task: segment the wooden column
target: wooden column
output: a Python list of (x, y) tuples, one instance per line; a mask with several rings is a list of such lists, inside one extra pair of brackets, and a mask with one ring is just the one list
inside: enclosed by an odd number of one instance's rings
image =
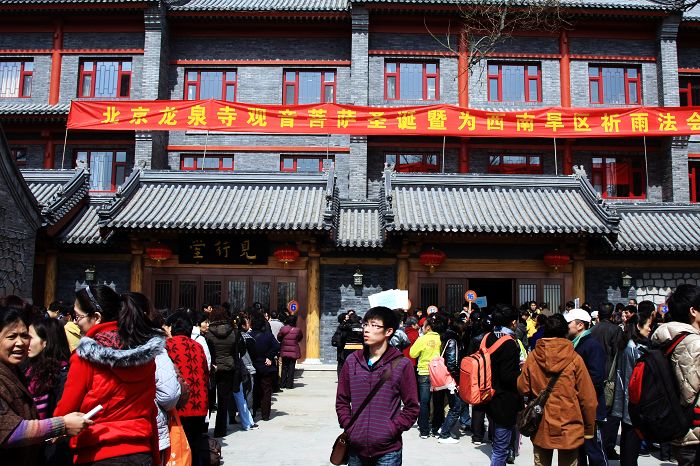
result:
[(469, 75), (468, 62), (468, 38), (465, 30), (463, 28), (460, 33), (458, 48), (458, 102), (459, 106), (464, 108), (468, 107), (468, 103), (469, 99), (468, 94), (468, 79)]
[(44, 154), (43, 167), (46, 169), (53, 169), (55, 164), (54, 161), (54, 144), (51, 138), (51, 133), (48, 131), (42, 131), (41, 135), (45, 142)]
[(130, 290), (134, 292), (142, 292), (143, 286), (143, 264), (144, 266), (143, 255), (144, 251), (143, 246), (138, 240), (131, 240), (131, 252), (132, 256), (131, 265), (131, 273)]
[(575, 255), (573, 261), (572, 273), (573, 277), (572, 290), (573, 294), (573, 298), (580, 298), (580, 302), (582, 303), (586, 301), (585, 290), (585, 276), (584, 255)]
[(306, 358), (304, 362), (307, 364), (320, 363), (320, 254), (313, 246), (309, 251), (308, 255), (307, 276), (307, 302), (306, 335)]
[(61, 68), (62, 66), (62, 54), (64, 33), (62, 21), (57, 21), (55, 24), (55, 29), (53, 35), (53, 45), (51, 57), (51, 70), (49, 88), (49, 104), (54, 105), (58, 103), (60, 98)]
[(409, 266), (408, 253), (403, 251), (397, 255), (397, 277), (396, 282), (397, 289), (408, 290), (409, 280)]
[(458, 169), (459, 173), (469, 173), (469, 148), (468, 144), (469, 138), (462, 138), (460, 142), (460, 147), (458, 163)]
[(564, 146), (563, 169), (563, 175), (569, 175), (573, 174), (573, 163), (572, 142), (571, 138), (564, 141)]
[(57, 276), (57, 252), (51, 250), (46, 253), (45, 270), (44, 306), (48, 308), (50, 304), (56, 300)]
[(559, 42), (560, 56), (561, 54), (560, 65), (560, 74), (561, 104), (562, 107), (571, 107), (571, 98), (570, 67), (570, 58), (568, 34), (566, 30), (562, 30), (560, 34)]

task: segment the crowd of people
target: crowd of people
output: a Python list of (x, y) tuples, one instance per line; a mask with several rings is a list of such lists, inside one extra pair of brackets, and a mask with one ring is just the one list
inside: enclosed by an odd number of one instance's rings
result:
[[(507, 305), (497, 305), (488, 310), (469, 303), (453, 314), (446, 309), (410, 312), (379, 307), (370, 309), (361, 319), (353, 310), (338, 316), (339, 325), (331, 341), (338, 355), (338, 382), (336, 408), (339, 424), (349, 437), (349, 465), (402, 465), (402, 433), (417, 423), (420, 440), (436, 436), (438, 444), (458, 443), (468, 435), (474, 447), (491, 442), (491, 466), (514, 464), (522, 441), (517, 422), (528, 401), (535, 400), (547, 391), (537, 430), (531, 436), (535, 458), (525, 460), (524, 464), (550, 465), (556, 449), (559, 465), (607, 465), (616, 460), (623, 466), (633, 466), (652, 449), (659, 449), (658, 458), (685, 466), (700, 465), (700, 363), (700, 286), (679, 285), (662, 308), (651, 302), (631, 300), (626, 306), (604, 303), (594, 312), (586, 302), (577, 309), (572, 301), (556, 314), (532, 301), (519, 310)], [(667, 355), (682, 409), (694, 416), (685, 436), (661, 443), (645, 439), (630, 413), (630, 387), (633, 371), (641, 356), (654, 348), (668, 348), (673, 339), (674, 345)], [(488, 353), (493, 394), (485, 401), (469, 405), (457, 390), (431, 384), (431, 370), (444, 365), (458, 385), (460, 381), (460, 361), (480, 351)], [(669, 400), (660, 400), (661, 409)]]
[[(132, 292), (120, 294), (107, 285), (91, 285), (77, 291), (74, 303), (54, 302), (46, 309), (30, 305), (14, 295), (0, 301), (0, 447), (3, 464), (24, 466), (51, 465), (169, 465), (171, 444), (170, 433), (174, 423), (182, 426), (194, 466), (211, 465), (211, 440), (208, 435), (210, 418), (214, 418), (213, 438), (227, 436), (231, 424), (240, 424), (240, 432), (259, 429), (256, 418), (266, 422), (272, 417), (272, 392), (294, 388), (294, 372), (303, 336), (295, 315), (277, 315), (257, 303), (245, 310), (230, 309), (227, 305), (217, 306), (203, 305), (201, 309), (156, 310), (143, 294)], [(91, 418), (85, 414), (100, 408)]]

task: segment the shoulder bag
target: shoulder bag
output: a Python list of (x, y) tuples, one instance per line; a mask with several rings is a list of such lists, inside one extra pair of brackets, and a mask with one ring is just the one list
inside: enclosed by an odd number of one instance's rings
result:
[(619, 348), (616, 352), (607, 378), (604, 382), (604, 388), (605, 404), (608, 411), (612, 406), (614, 401), (615, 391), (615, 378), (617, 362), (617, 357), (619, 353)]
[(362, 412), (383, 385), (391, 376), (392, 371), (395, 369), (397, 363), (402, 358), (398, 358), (393, 361), (388, 370), (384, 371), (380, 379), (373, 388), (353, 415), (347, 427), (337, 438), (334, 443), (330, 457), (330, 463), (337, 466), (347, 464), (348, 460), (348, 437), (347, 430), (349, 430)]
[[(563, 371), (553, 374), (546, 388), (540, 392), (538, 396), (527, 403), (524, 409), (518, 413), (516, 423), (517, 428), (520, 433), (527, 437), (532, 437), (537, 433), (544, 411), (546, 403), (555, 385)], [(564, 370), (572, 363), (570, 362)]]

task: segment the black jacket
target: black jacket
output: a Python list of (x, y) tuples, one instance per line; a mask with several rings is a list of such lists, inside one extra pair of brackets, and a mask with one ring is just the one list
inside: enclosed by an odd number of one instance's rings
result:
[(588, 371), (597, 395), (598, 404), (596, 412), (596, 419), (600, 421), (605, 420), (606, 416), (606, 410), (604, 390), (604, 382), (608, 374), (605, 370), (606, 368), (606, 354), (602, 345), (590, 334), (580, 339), (574, 350), (581, 356)]
[[(491, 401), (484, 405), (485, 410), (492, 418), (495, 424), (501, 427), (510, 427), (515, 425), (517, 413), (523, 406), (523, 401), (517, 389), (517, 380), (520, 374), (520, 349), (514, 337), (511, 341), (507, 341), (491, 355), (491, 363), (492, 385), (495, 390), (495, 394)], [(493, 333), (489, 333), (486, 338), (487, 346), (493, 345), (499, 338)]]
[(245, 347), (240, 336), (229, 323), (218, 323), (210, 326), (206, 335), (206, 339), (210, 347), (214, 349), (213, 353), (212, 363), (217, 366), (217, 371), (229, 371), (238, 369), (238, 361), (245, 352)]
[(602, 320), (599, 324), (595, 325), (591, 331), (590, 335), (602, 345), (607, 357), (606, 369), (605, 370), (606, 377), (609, 372), (616, 354), (620, 345), (621, 340), (624, 338), (622, 329), (618, 325), (614, 324), (608, 320)]

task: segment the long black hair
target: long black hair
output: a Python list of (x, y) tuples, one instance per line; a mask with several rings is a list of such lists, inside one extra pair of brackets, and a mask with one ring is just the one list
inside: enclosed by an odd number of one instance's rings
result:
[(154, 336), (161, 334), (160, 330), (156, 328), (147, 315), (148, 308), (144, 309), (130, 293), (120, 295), (110, 287), (105, 285), (91, 285), (76, 292), (76, 299), (81, 310), (88, 315), (100, 314), (103, 323), (116, 321), (121, 342), (123, 348), (132, 348), (142, 345)]
[(651, 318), (651, 314), (646, 312), (642, 313), (635, 313), (626, 322), (624, 330), (624, 338), (620, 340), (619, 349), (624, 351), (630, 339), (636, 344), (642, 344), (646, 346), (650, 344), (648, 337), (643, 336), (639, 331), (639, 327), (643, 327)]
[(31, 387), (36, 394), (41, 394), (53, 389), (59, 382), (61, 369), (67, 363), (70, 358), (70, 349), (64, 328), (57, 319), (39, 317), (35, 319), (31, 324), (37, 336), (46, 342), (46, 345), (42, 352), (34, 357), (29, 359), (29, 366), (31, 378)]
[(5, 327), (15, 323), (20, 322), (27, 324), (26, 320), (26, 316), (22, 310), (12, 307), (0, 307), (0, 331), (2, 331)]

